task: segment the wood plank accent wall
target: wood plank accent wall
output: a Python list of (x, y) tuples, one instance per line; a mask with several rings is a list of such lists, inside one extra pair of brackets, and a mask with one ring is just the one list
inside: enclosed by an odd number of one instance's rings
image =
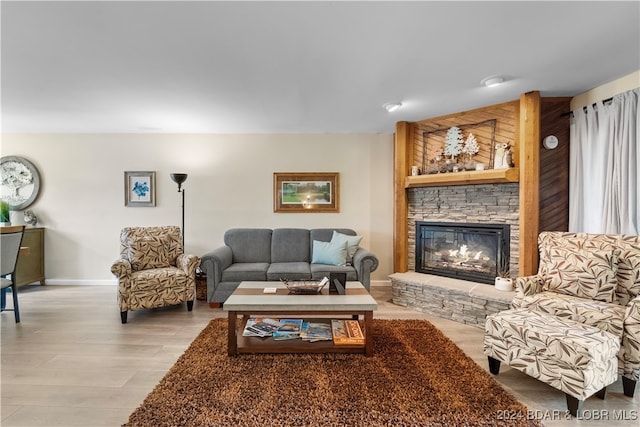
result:
[[(406, 272), (408, 268), (408, 203), (405, 179), (410, 173), (411, 165), (417, 165), (422, 169), (424, 165), (424, 132), (496, 119), (495, 142), (509, 142), (513, 148), (513, 162), (520, 170), (520, 234), (518, 275), (534, 274), (538, 267), (537, 235), (542, 230), (566, 230), (568, 226), (568, 189), (569, 129), (568, 116), (562, 114), (569, 111), (570, 98), (541, 98), (538, 91), (522, 94), (519, 100), (411, 123), (407, 122), (397, 122), (394, 167), (394, 271)], [(481, 150), (475, 160), (489, 163), (490, 153), (486, 130), (478, 130), (477, 139)], [(541, 137), (554, 133), (561, 142), (556, 150), (545, 150), (541, 144)], [(432, 157), (431, 148), (427, 147), (427, 161)]]
[[(421, 121), (414, 123), (413, 142), (414, 146), (413, 163), (423, 169), (423, 161), (425, 149), (425, 132), (433, 132), (439, 129), (448, 129), (454, 126), (458, 127), (486, 122), (492, 120), (496, 120), (495, 133), (495, 143), (509, 143), (514, 149), (514, 161), (516, 168), (518, 164), (517, 152), (518, 105), (518, 100), (505, 103)], [(473, 158), (477, 162), (481, 162), (493, 167), (488, 163), (491, 157), (491, 131), (490, 126), (485, 125), (463, 130), (465, 139), (470, 131), (477, 139), (480, 152)], [(432, 159), (443, 146), (447, 131), (429, 136), (429, 144), (427, 148), (427, 160)]]
[(568, 231), (569, 193), (569, 147), (570, 119), (569, 115), (571, 98), (565, 97), (561, 98), (542, 98), (541, 121), (541, 139), (549, 135), (555, 135), (559, 142), (557, 149), (547, 150), (540, 145), (540, 202), (539, 225), (540, 231)]

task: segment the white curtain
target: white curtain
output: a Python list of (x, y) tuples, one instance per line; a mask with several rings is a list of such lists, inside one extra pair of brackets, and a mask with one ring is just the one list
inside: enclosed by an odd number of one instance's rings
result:
[(639, 102), (640, 88), (620, 94), (615, 95), (610, 103), (600, 102), (574, 111), (570, 129), (570, 174), (569, 231), (578, 232), (640, 235), (640, 174), (639, 170), (640, 158), (640, 113)]

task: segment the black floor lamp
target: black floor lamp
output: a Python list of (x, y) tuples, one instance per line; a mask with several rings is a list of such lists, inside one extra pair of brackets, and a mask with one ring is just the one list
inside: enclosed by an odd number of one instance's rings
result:
[(182, 248), (183, 252), (185, 251), (184, 242), (184, 199), (185, 201), (184, 189), (181, 188), (182, 183), (184, 183), (189, 175), (181, 173), (171, 173), (170, 176), (173, 181), (178, 184), (178, 192), (182, 193), (181, 214), (181, 226), (182, 244)]

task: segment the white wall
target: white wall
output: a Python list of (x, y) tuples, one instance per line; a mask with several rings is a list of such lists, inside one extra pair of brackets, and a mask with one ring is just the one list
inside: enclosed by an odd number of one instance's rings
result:
[(640, 70), (587, 91), (572, 98), (570, 107), (572, 111), (578, 108), (613, 97), (615, 95), (640, 87)]
[[(13, 155), (27, 157), (38, 169), (41, 176), (41, 194), (31, 207), (39, 219), (38, 226), (46, 227), (46, 275), (49, 283), (97, 283), (114, 280), (109, 268), (119, 253), (119, 231), (125, 226), (180, 224), (180, 196), (169, 174), (173, 172), (189, 173), (185, 185), (185, 244), (187, 252), (201, 255), (222, 244), (223, 231), (231, 227), (295, 227), (308, 228), (341, 226), (355, 229), (363, 238), (362, 244), (379, 256), (380, 266), (372, 276), (372, 280), (385, 280), (392, 271), (393, 205), (393, 134), (333, 134), (185, 135), (124, 134), (50, 135), (28, 134), (17, 135), (4, 134), (0, 148), (2, 156)], [(273, 213), (273, 172), (302, 172), (340, 172), (340, 213)], [(124, 207), (124, 171), (156, 171), (156, 207)], [(23, 222), (22, 213), (13, 215), (14, 222)]]

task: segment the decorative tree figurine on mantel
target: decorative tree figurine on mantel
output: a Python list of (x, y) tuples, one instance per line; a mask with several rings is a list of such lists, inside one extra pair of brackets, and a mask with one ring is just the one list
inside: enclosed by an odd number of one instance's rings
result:
[(454, 163), (455, 157), (461, 153), (464, 141), (461, 130), (456, 126), (452, 126), (448, 131), (445, 139), (444, 154), (451, 157), (449, 163)]
[(469, 133), (469, 134), (465, 141), (462, 151), (466, 156), (464, 167), (467, 170), (475, 170), (475, 163), (473, 160), (473, 156), (479, 152), (479, 148), (477, 140), (473, 133)]

